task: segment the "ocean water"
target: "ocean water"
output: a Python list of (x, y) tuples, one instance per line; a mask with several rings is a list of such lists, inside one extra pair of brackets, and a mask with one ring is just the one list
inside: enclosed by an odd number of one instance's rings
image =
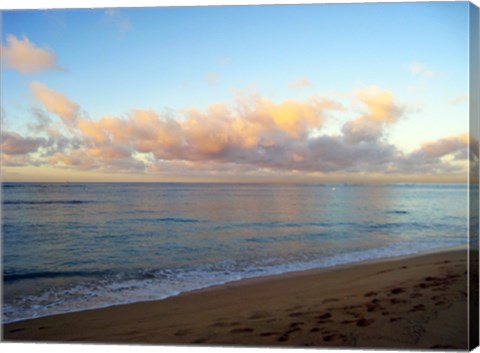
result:
[(8, 322), (54, 314), (141, 301), (161, 299), (189, 291), (241, 279), (325, 267), (374, 259), (419, 253), (468, 244), (467, 202), (468, 190), (465, 185), (394, 185), (376, 186), (352, 185), (187, 184), (6, 184), (2, 186), (3, 321)]

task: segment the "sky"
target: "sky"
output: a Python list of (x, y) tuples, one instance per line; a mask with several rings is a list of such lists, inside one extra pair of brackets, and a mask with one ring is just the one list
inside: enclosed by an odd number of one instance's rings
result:
[(447, 3), (334, 4), (277, 6), (240, 6), (2, 11), (1, 66), (1, 139), (2, 177), (3, 181), (99, 182), (312, 182), (317, 183), (466, 182), (468, 168), (469, 78), (469, 4), (465, 2)]

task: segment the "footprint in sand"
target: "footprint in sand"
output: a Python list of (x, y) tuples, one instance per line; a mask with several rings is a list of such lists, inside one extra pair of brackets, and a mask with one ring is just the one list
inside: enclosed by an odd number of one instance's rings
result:
[(303, 322), (294, 322), (290, 324), (291, 329), (292, 328), (300, 326), (306, 324)]
[(385, 270), (377, 272), (377, 274), (381, 274), (391, 272), (392, 270), (393, 269), (389, 269)]
[(205, 343), (209, 340), (206, 338), (200, 338), (198, 339), (197, 339), (193, 341), (192, 340), (192, 344), (200, 344)]
[(359, 305), (353, 305), (345, 306), (343, 309), (347, 310), (352, 309), (360, 308), (364, 305), (361, 304), (357, 304)]
[(191, 330), (178, 330), (174, 335), (178, 337), (180, 337), (188, 335), (190, 332), (191, 334)]
[(266, 318), (271, 316), (269, 312), (261, 311), (257, 311), (259, 312), (255, 312), (247, 319), (253, 320), (257, 319), (261, 319)]
[(333, 322), (333, 320), (332, 320), (326, 319), (328, 320), (319, 320), (315, 323), (320, 324), (325, 324)]
[(378, 304), (376, 304), (368, 303), (366, 306), (367, 311), (370, 312), (375, 312), (382, 309)]
[(410, 312), (423, 311), (425, 310), (425, 306), (422, 304), (417, 304), (419, 305), (415, 305), (412, 309), (409, 310)]
[(327, 298), (329, 299), (325, 299), (322, 303), (323, 304), (331, 302), (336, 302), (340, 300), (336, 298)]
[(345, 342), (346, 340), (346, 336), (339, 334), (330, 334), (332, 335), (327, 335), (323, 337), (323, 340), (326, 342), (331, 342), (338, 341)]
[(316, 319), (326, 319), (331, 318), (332, 314), (331, 316), (331, 313), (327, 313), (329, 312), (325, 313), (316, 317)]
[(296, 317), (301, 316), (307, 314), (304, 312), (295, 312), (291, 313), (287, 316), (292, 317)]
[(209, 326), (214, 327), (229, 327), (236, 326), (240, 325), (240, 322), (216, 322)]
[(376, 296), (377, 294), (376, 292), (372, 291), (367, 293), (363, 296), (367, 297)]
[(368, 326), (374, 322), (376, 320), (370, 319), (368, 319), (362, 318), (357, 321), (357, 326), (361, 327), (365, 327)]
[(390, 293), (396, 295), (404, 292), (406, 291), (402, 288), (395, 288), (391, 290)]
[(292, 333), (302, 331), (301, 328), (297, 327), (293, 327), (295, 328), (292, 328), (285, 332), (285, 335), (288, 335)]
[(287, 313), (288, 312), (295, 310), (298, 310), (303, 308), (303, 306), (297, 305), (299, 306), (295, 306), (287, 309)]
[(250, 333), (255, 331), (251, 328), (237, 328), (232, 330), (231, 329), (230, 333)]
[(345, 313), (349, 315), (351, 315), (356, 318), (360, 317), (360, 315), (361, 314), (350, 311), (346, 311)]
[(260, 333), (259, 336), (265, 337), (274, 336), (272, 335), (277, 335), (280, 333), (276, 332), (263, 332), (265, 333)]

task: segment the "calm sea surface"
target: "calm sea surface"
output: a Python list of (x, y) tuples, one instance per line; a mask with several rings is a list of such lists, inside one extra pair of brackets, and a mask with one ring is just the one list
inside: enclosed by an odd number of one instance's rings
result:
[(467, 204), (468, 190), (465, 186), (407, 185), (388, 186), (196, 184), (6, 184), (2, 186), (3, 322), (125, 303), (165, 298), (183, 292), (240, 279), (403, 255), (467, 244)]

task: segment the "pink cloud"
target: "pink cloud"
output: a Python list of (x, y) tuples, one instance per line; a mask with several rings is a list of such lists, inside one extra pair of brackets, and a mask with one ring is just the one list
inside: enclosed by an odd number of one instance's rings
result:
[(435, 141), (429, 142), (422, 144), (421, 148), (422, 152), (431, 157), (440, 157), (451, 154), (463, 149), (467, 149), (469, 142), (469, 137), (467, 133), (455, 136), (451, 136)]
[(63, 120), (65, 124), (70, 125), (74, 125), (78, 117), (80, 108), (79, 105), (69, 100), (66, 96), (59, 92), (53, 90), (49, 88), (45, 85), (38, 82), (33, 82), (30, 84), (30, 88), (36, 99), (50, 112), (58, 116)]
[(323, 130), (331, 114), (346, 109), (340, 103), (318, 96), (302, 102), (290, 100), (281, 102), (273, 102), (258, 95), (239, 96), (233, 104), (214, 104), (204, 111), (194, 109), (186, 110), (180, 118), (174, 120), (168, 115), (146, 110), (135, 110), (122, 117), (107, 116), (97, 120), (88, 119), (79, 114), (80, 106), (61, 93), (52, 90), (43, 84), (33, 83), (31, 89), (47, 111), (60, 117), (67, 127), (70, 138), (61, 134), (57, 136), (49, 133), (51, 121), (43, 115), (34, 131), (39, 134), (43, 131), (49, 138), (46, 143), (34, 145), (35, 139), (21, 140), (26, 154), (38, 150), (42, 151), (41, 157), (36, 156), (37, 162), (63, 168), (109, 172), (172, 173), (176, 175), (188, 175), (189, 171), (212, 175), (234, 170), (243, 175), (259, 173), (371, 173), (462, 173), (462, 166), (450, 164), (440, 158), (447, 154), (454, 154), (458, 160), (466, 157), (460, 153), (466, 149), (467, 141), (464, 135), (445, 138), (424, 144), (415, 153), (405, 154), (383, 139), (384, 130), (404, 116), (406, 110), (394, 98), (391, 92), (372, 87), (356, 92), (356, 98), (366, 107), (357, 117), (345, 123), (340, 134), (328, 135)]
[(1, 60), (5, 68), (14, 70), (24, 75), (30, 75), (39, 73), (50, 70), (62, 70), (58, 65), (56, 55), (52, 52), (45, 49), (39, 48), (26, 37), (19, 39), (13, 35), (7, 35), (7, 46), (0, 46)]

